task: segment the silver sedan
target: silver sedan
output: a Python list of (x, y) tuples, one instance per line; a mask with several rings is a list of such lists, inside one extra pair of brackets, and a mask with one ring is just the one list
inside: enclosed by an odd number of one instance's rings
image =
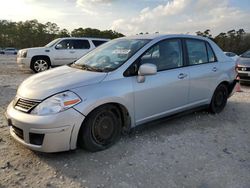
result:
[(75, 149), (78, 145), (90, 151), (98, 151), (108, 148), (120, 138), (122, 132), (149, 121), (200, 107), (208, 108), (213, 113), (220, 113), (226, 105), (228, 97), (233, 95), (236, 75), (234, 61), (227, 57), (215, 43), (206, 38), (187, 35), (141, 35), (132, 37), (126, 37), (113, 40), (95, 49), (74, 63), (40, 73), (30, 77), (21, 84), (14, 99), (9, 105), (6, 114), (10, 128), (10, 132), (14, 139), (31, 149), (46, 152), (55, 152)]

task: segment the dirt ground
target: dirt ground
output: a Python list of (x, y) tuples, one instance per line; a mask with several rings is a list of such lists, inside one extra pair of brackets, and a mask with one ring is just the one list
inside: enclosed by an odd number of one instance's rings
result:
[(173, 188), (177, 187), (204, 188), (250, 188), (250, 86), (242, 86), (243, 92), (237, 93), (230, 98), (224, 111), (218, 115), (212, 115), (204, 111), (197, 112), (169, 120), (165, 119), (141, 126), (127, 136), (123, 136), (121, 140), (108, 150), (92, 153), (79, 149), (73, 151), (51, 154), (34, 152), (22, 146), (13, 140), (10, 136), (8, 127), (4, 117), (4, 112), (8, 104), (15, 95), (18, 85), (26, 78), (34, 74), (28, 70), (20, 70), (15, 63), (15, 56), (8, 56), (0, 55), (0, 187), (88, 187), (92, 188), (103, 187), (125, 188), (142, 187), (166, 187)]

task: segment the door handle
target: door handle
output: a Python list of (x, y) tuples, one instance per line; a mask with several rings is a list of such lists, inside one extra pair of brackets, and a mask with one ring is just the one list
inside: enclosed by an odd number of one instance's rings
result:
[(70, 53), (75, 53), (75, 51), (70, 51)]
[(212, 71), (215, 72), (217, 71), (217, 68), (215, 67), (213, 67)]
[(186, 75), (188, 74), (182, 73), (180, 73), (178, 76), (179, 79), (183, 79), (188, 76)]

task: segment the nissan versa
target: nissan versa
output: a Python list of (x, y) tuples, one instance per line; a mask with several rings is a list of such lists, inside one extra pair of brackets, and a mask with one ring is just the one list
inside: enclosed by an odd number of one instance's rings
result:
[(14, 139), (31, 149), (46, 152), (55, 152), (75, 149), (78, 145), (90, 151), (98, 151), (108, 148), (118, 140), (122, 132), (146, 122), (199, 107), (206, 107), (213, 113), (221, 113), (227, 102), (227, 98), (233, 94), (236, 74), (234, 61), (227, 57), (215, 43), (206, 38), (187, 35), (140, 35), (142, 36), (126, 37), (112, 40), (90, 52), (74, 63), (40, 73), (30, 77), (21, 84), (13, 101), (8, 106), (6, 114), (10, 128), (10, 133)]

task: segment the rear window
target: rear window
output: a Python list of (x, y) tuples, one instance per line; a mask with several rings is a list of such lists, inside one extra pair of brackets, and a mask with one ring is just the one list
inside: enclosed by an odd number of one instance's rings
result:
[(96, 40), (92, 40), (92, 41), (95, 46), (96, 47), (97, 47), (107, 42), (107, 41)]

